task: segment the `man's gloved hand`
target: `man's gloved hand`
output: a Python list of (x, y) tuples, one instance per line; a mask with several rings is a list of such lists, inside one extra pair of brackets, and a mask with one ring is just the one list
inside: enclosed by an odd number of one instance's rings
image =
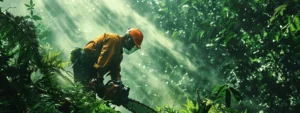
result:
[(96, 63), (95, 62), (93, 67), (97, 69), (99, 69), (101, 67)]
[(127, 102), (130, 88), (124, 85), (121, 80), (112, 80), (107, 84), (114, 84), (111, 86), (115, 86), (113, 87), (116, 92), (115, 93), (111, 93), (111, 96), (112, 94), (114, 98), (110, 98), (113, 100), (112, 103), (118, 106), (122, 105), (123, 103)]
[(123, 84), (121, 80), (118, 80), (114, 82), (119, 85), (123, 85)]

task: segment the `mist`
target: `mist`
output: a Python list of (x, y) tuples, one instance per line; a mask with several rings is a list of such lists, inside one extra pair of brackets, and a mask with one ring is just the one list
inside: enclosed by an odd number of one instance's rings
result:
[[(127, 29), (133, 27), (140, 29), (144, 35), (144, 40), (141, 47), (142, 49), (130, 55), (124, 55), (123, 61), (121, 64), (122, 69), (121, 73), (123, 83), (131, 88), (129, 97), (132, 98), (152, 107), (170, 105), (178, 108), (185, 101), (186, 97), (195, 98), (195, 92), (198, 87), (202, 92), (201, 95), (205, 95), (205, 90), (220, 84), (225, 83), (218, 76), (216, 69), (213, 69), (206, 66), (194, 53), (202, 52), (198, 48), (190, 45), (186, 45), (174, 39), (167, 37), (166, 32), (155, 26), (153, 22), (137, 13), (126, 0), (35, 0), (35, 13), (42, 17), (41, 23), (47, 26), (52, 32), (54, 36), (46, 38), (51, 38), (52, 41), (51, 46), (61, 51), (65, 61), (69, 61), (70, 51), (76, 47), (84, 47), (86, 43), (105, 32), (110, 32), (118, 34), (121, 36), (124, 35)], [(29, 0), (5, 0), (0, 6), (17, 15), (28, 15), (29, 13), (24, 5), (24, 4), (29, 3)], [(116, 109), (126, 112), (123, 108), (118, 108)], [(71, 66), (66, 68), (71, 71)], [(105, 77), (106, 81), (111, 78)], [(206, 67), (204, 72), (203, 67)], [(8, 8), (10, 7), (17, 7), (15, 8)]]

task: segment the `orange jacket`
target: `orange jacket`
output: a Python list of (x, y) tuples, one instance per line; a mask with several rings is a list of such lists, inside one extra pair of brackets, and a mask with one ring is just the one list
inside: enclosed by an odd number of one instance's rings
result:
[(108, 71), (110, 75), (112, 80), (121, 80), (121, 76), (120, 73), (121, 69), (120, 64), (123, 58), (122, 52), (121, 37), (119, 35), (111, 33), (105, 33), (103, 34), (91, 41), (85, 46), (83, 50), (91, 58), (98, 58), (97, 62), (94, 65), (98, 72), (98, 77), (103, 77)]

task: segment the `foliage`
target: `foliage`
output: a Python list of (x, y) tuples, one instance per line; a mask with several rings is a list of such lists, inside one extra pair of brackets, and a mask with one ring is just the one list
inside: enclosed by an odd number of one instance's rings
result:
[[(158, 107), (157, 110), (158, 112), (169, 113), (218, 113), (222, 112), (229, 113), (238, 113), (238, 111), (232, 108), (230, 108), (231, 100), (231, 96), (234, 96), (237, 101), (240, 102), (241, 100), (241, 96), (240, 92), (235, 89), (236, 88), (231, 87), (228, 85), (222, 85), (214, 88), (211, 95), (210, 95), (212, 99), (207, 98), (201, 99), (200, 100), (199, 93), (200, 92), (196, 92), (198, 93), (196, 98), (192, 100), (197, 100), (194, 102), (188, 98), (187, 97), (186, 102), (187, 103), (183, 104), (183, 108), (179, 110), (174, 110), (176, 109), (168, 106), (164, 106), (163, 108)], [(229, 93), (229, 94), (227, 93), (228, 91)]]
[[(213, 94), (201, 99), (198, 93), (196, 101), (187, 99), (184, 109), (178, 111), (170, 107), (157, 108), (160, 112), (193, 112), (197, 111), (201, 112), (234, 112), (247, 110), (244, 112), (296, 112), (299, 105), (300, 73), (299, 69), (300, 65), (300, 40), (299, 36), (300, 24), (299, 20), (300, 16), (300, 6), (298, 0), (276, 1), (263, 0), (243, 1), (226, 0), (222, 1), (200, 0), (166, 0), (162, 1), (150, 0), (146, 2), (143, 0), (139, 2), (134, 1), (134, 6), (145, 6), (144, 3), (151, 4), (146, 7), (138, 7), (141, 14), (146, 16), (148, 11), (152, 14), (156, 11), (154, 16), (149, 17), (160, 27), (166, 30), (168, 36), (174, 40), (179, 40), (193, 49), (193, 55), (198, 59), (202, 59), (208, 67), (217, 69), (221, 78), (227, 81), (228, 85), (218, 86), (213, 90)], [(92, 98), (93, 93), (82, 90), (82, 86), (75, 84), (69, 87), (63, 87), (58, 84), (58, 78), (61, 78), (69, 83), (67, 72), (63, 68), (67, 63), (63, 62), (59, 57), (59, 52), (52, 52), (49, 45), (40, 46), (38, 42), (46, 38), (50, 33), (41, 25), (37, 32), (32, 22), (42, 19), (32, 12), (35, 4), (30, 0), (30, 3), (25, 5), (31, 13), (25, 17), (12, 15), (1, 11), (0, 17), (0, 36), (1, 40), (0, 45), (0, 108), (0, 112), (33, 112), (37, 111), (42, 112), (59, 112), (66, 110), (76, 112), (105, 112), (106, 107), (109, 112), (114, 111), (105, 106), (102, 101), (96, 101)], [(32, 74), (41, 77), (35, 81), (31, 80)], [(43, 38), (38, 41), (36, 32)], [(201, 81), (198, 76), (194, 76), (196, 81)], [(240, 94), (237, 89), (243, 93)], [(243, 96), (243, 102), (240, 102)]]
[[(300, 74), (299, 70), (300, 64), (300, 45), (299, 30), (300, 6), (298, 0), (276, 1), (263, 0), (243, 1), (226, 0), (224, 1), (198, 0), (173, 0), (155, 1), (147, 1), (147, 4), (156, 4), (151, 6), (142, 8), (144, 10), (155, 10), (157, 15), (151, 16), (158, 26), (166, 30), (170, 38), (180, 40), (188, 46), (191, 45), (195, 50), (193, 52), (195, 57), (204, 61), (207, 66), (217, 69), (220, 77), (226, 80), (230, 84), (239, 89), (245, 97), (244, 102), (239, 105), (238, 109), (242, 110), (247, 109), (248, 112), (257, 112), (261, 111), (270, 112), (296, 112), (297, 106), (299, 106), (299, 96), (297, 93), (300, 89)], [(228, 95), (234, 92), (230, 90), (224, 90), (224, 95)], [(140, 10), (143, 5), (140, 1), (136, 7)], [(195, 75), (195, 80), (198, 80)], [(144, 15), (148, 14), (143, 12)], [(230, 99), (228, 98), (228, 104)]]
[(230, 107), (231, 103), (231, 95), (233, 95), (236, 100), (236, 101), (240, 102), (242, 99), (242, 97), (239, 91), (238, 91), (234, 88), (233, 87), (229, 87), (229, 85), (223, 85), (221, 86), (216, 86), (218, 87), (214, 88), (213, 92), (215, 93), (215, 99), (216, 97), (215, 101), (219, 101), (222, 97), (225, 97), (225, 103), (226, 107)]
[[(26, 17), (12, 15), (8, 12), (2, 12), (0, 8), (0, 36), (1, 40), (0, 49), (0, 60), (0, 93), (1, 97), (0, 108), (0, 112), (49, 112), (53, 113), (60, 112), (84, 112), (106, 113), (117, 112), (112, 109), (104, 105), (104, 101), (100, 100), (96, 100), (94, 93), (83, 90), (83, 86), (79, 84), (74, 84), (69, 79), (70, 73), (63, 69), (68, 63), (61, 60), (60, 52), (53, 51), (49, 45), (40, 46), (36, 35), (35, 26), (32, 21), (26, 20)], [(32, 13), (32, 10), (34, 5), (31, 0), (29, 6)], [(34, 16), (31, 12), (32, 20), (39, 20), (32, 17)], [(64, 84), (61, 83), (68, 83)]]
[(25, 19), (30, 19), (34, 21), (41, 20), (42, 18), (37, 15), (36, 16), (33, 12), (35, 4), (34, 5), (33, 0), (30, 0), (30, 4), (26, 4), (24, 5), (28, 8), (26, 9), (30, 11), (30, 15), (25, 16)]
[(156, 110), (157, 111), (160, 113), (179, 113), (179, 111), (178, 111), (173, 108), (168, 106), (163, 106), (165, 107), (157, 107)]

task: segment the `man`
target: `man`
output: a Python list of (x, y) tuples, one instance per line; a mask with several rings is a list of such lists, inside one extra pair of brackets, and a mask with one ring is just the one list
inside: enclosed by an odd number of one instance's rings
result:
[[(103, 96), (104, 92), (103, 93), (104, 83), (103, 85), (104, 75), (106, 74), (110, 75), (111, 79), (117, 81), (121, 81), (121, 77), (120, 73), (121, 69), (120, 64), (123, 58), (123, 52), (129, 55), (130, 54), (141, 48), (141, 44), (143, 40), (143, 35), (141, 31), (135, 28), (130, 28), (124, 36), (120, 37), (119, 35), (112, 33), (105, 33), (101, 35), (93, 40), (87, 43), (87, 44), (82, 50), (80, 49), (73, 50), (71, 53), (71, 62), (73, 63), (74, 79), (75, 82), (80, 82), (84, 85), (88, 85), (95, 84), (96, 86), (98, 96)], [(81, 56), (78, 58), (75, 56)]]

